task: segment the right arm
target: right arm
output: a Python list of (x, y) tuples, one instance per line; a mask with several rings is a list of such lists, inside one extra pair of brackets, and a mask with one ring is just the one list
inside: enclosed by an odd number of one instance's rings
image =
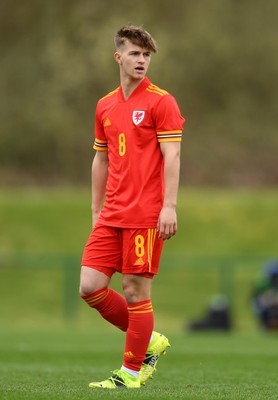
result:
[(106, 186), (108, 175), (108, 151), (97, 151), (93, 160), (92, 165), (92, 222), (94, 227), (99, 217), (103, 203), (105, 195)]

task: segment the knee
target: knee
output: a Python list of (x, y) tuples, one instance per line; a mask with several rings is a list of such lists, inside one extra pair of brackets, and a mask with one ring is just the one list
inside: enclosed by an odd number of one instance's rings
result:
[(122, 283), (124, 293), (127, 303), (131, 304), (136, 302), (143, 301), (149, 299), (151, 295), (150, 290), (150, 280), (149, 280), (145, 278), (133, 276), (125, 276)]
[(79, 291), (80, 298), (81, 297), (85, 296), (95, 291), (93, 285), (88, 284), (83, 282), (80, 282)]
[(96, 281), (92, 280), (94, 281), (85, 280), (81, 279), (80, 281), (79, 292), (80, 297), (86, 296), (106, 287), (107, 287), (107, 285), (101, 282)]
[(140, 301), (139, 299), (138, 292), (133, 286), (126, 284), (127, 285), (123, 285), (123, 289), (125, 298), (128, 304), (131, 304)]
[(104, 274), (103, 273), (88, 267), (82, 267), (81, 270), (80, 280), (79, 293), (81, 297), (89, 294), (106, 287), (108, 286), (110, 279)]

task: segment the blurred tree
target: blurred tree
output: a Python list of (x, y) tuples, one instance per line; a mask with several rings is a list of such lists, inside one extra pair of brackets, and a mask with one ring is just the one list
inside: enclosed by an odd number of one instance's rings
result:
[(118, 28), (129, 22), (141, 25), (150, 30), (158, 42), (160, 51), (153, 59), (149, 75), (153, 82), (173, 93), (177, 97), (183, 113), (188, 119), (183, 147), (182, 181), (191, 184), (232, 185), (274, 185), (278, 183), (277, 153), (278, 141), (276, 133), (277, 113), (276, 107), (278, 62), (277, 41), (277, 19), (278, 3), (274, 0), (263, 2), (259, 0), (212, 0), (208, 2), (200, 0), (171, 0), (142, 0), (138, 6), (126, 0), (111, 1), (93, 0), (63, 0), (55, 1), (29, 0), (25, 2), (11, 0), (0, 4), (0, 44), (1, 48), (0, 103), (1, 132), (0, 137), (0, 179), (3, 184), (35, 183), (44, 184), (62, 183), (89, 184), (94, 112), (97, 99), (118, 85), (118, 71), (113, 59), (113, 35)]

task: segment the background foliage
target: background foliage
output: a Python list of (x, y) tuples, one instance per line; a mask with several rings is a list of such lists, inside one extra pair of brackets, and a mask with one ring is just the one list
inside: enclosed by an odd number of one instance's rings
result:
[(212, 0), (208, 2), (200, 0), (155, 0), (136, 3), (125, 0), (112, 1), (92, 0), (27, 1), (11, 0), (0, 4), (0, 43), (1, 47), (0, 104), (1, 129), (0, 142), (0, 179), (3, 184), (34, 183), (44, 184), (63, 183), (89, 183), (94, 112), (97, 99), (118, 85), (118, 69), (113, 60), (113, 37), (117, 29), (129, 22), (143, 26), (152, 33), (157, 40), (160, 50), (153, 58), (149, 76), (153, 82), (174, 94), (179, 102), (182, 112), (188, 119), (183, 149), (182, 181), (190, 184), (227, 185), (275, 185), (278, 181), (277, 155), (278, 141), (276, 132), (278, 83), (277, 18), (278, 4), (276, 0)]

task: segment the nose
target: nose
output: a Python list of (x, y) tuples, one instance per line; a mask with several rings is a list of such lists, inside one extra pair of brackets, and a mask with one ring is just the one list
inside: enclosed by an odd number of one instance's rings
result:
[(145, 62), (144, 54), (141, 53), (139, 57), (138, 61), (142, 63)]

